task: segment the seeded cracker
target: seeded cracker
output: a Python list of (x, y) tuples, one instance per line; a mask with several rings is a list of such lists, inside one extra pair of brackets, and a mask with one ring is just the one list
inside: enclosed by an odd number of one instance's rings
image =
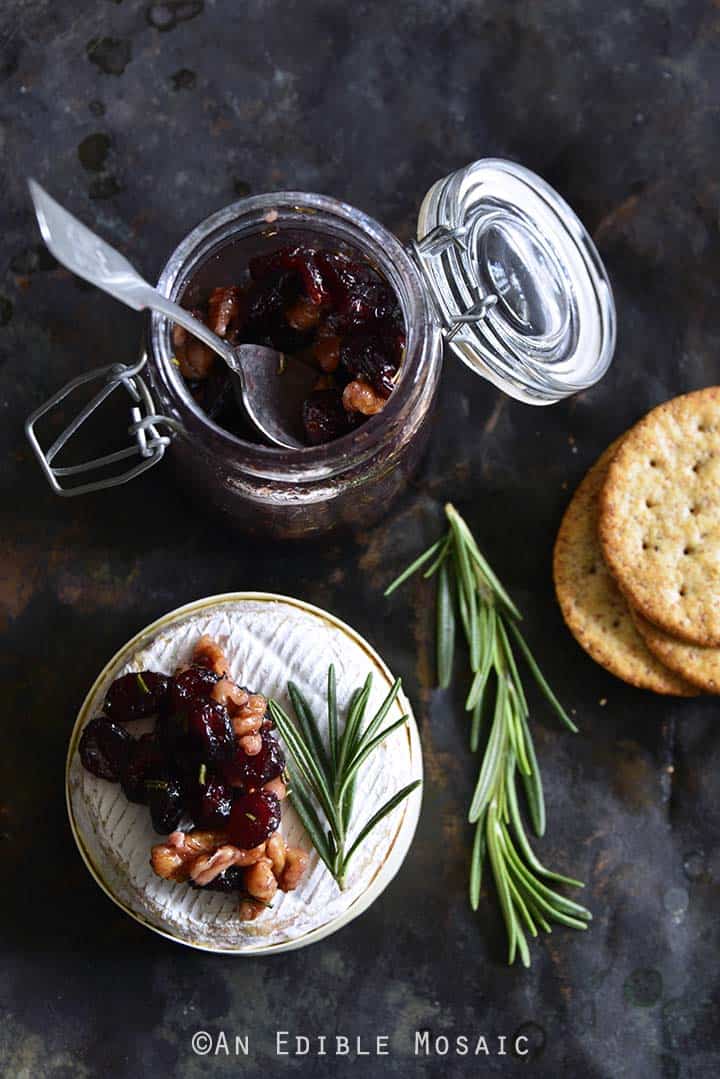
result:
[(620, 438), (608, 448), (584, 478), (569, 504), (560, 527), (554, 550), (554, 577), (557, 596), (565, 621), (579, 644), (600, 664), (613, 674), (632, 685), (663, 694), (694, 696), (698, 691), (681, 678), (664, 667), (648, 650), (635, 627), (627, 604), (604, 563), (597, 533), (597, 501), (609, 466), (620, 443)]
[(720, 387), (712, 387), (673, 399), (653, 410), (626, 435), (612, 462), (600, 501), (599, 529), (605, 560), (630, 604), (646, 618), (671, 635), (704, 646), (720, 646)]
[(637, 628), (650, 651), (668, 668), (683, 676), (690, 682), (705, 692), (716, 694), (720, 693), (720, 648), (696, 646), (670, 636), (634, 611), (633, 616)]

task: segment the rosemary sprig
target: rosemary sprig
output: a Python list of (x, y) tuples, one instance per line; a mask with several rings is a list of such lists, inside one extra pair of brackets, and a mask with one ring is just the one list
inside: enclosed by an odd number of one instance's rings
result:
[(296, 716), (295, 723), (276, 700), (269, 700), (269, 710), (294, 763), (291, 775), (292, 786), (289, 796), (319, 856), (342, 889), (345, 885), (349, 862), (360, 845), (375, 827), (419, 786), (420, 779), (408, 784), (391, 797), (360, 827), (349, 842), (357, 775), (367, 759), (391, 733), (407, 722), (409, 716), (405, 715), (381, 727), (399, 692), (401, 683), (398, 679), (371, 720), (365, 725), (365, 714), (372, 686), (372, 674), (351, 696), (342, 733), (340, 732), (335, 671), (332, 664), (328, 670), (327, 693), (328, 746), (324, 744), (320, 726), (303, 694), (294, 683), (288, 683), (288, 693)]
[[(592, 917), (589, 911), (563, 896), (546, 882), (582, 887), (580, 882), (545, 868), (532, 851), (522, 820), (517, 791), (518, 775), (524, 788), (531, 822), (536, 835), (543, 836), (546, 821), (543, 788), (529, 724), (529, 709), (513, 648), (514, 644), (546, 700), (569, 731), (578, 731), (544, 678), (520, 630), (522, 616), (482, 554), (466, 522), (450, 503), (445, 508), (449, 531), (420, 556), (385, 590), (386, 597), (423, 566), (425, 579), (437, 574), (437, 679), (443, 689), (451, 684), (455, 648), (456, 624), (458, 615), (467, 641), (471, 679), (465, 706), (470, 715), (470, 751), (478, 751), (483, 724), (489, 719), (489, 729), (468, 816), (475, 829), (470, 862), (469, 889), (471, 909), (479, 909), (483, 864), (489, 860), (508, 936), (508, 962), (512, 964), (518, 954), (525, 967), (531, 963), (526, 935), (537, 936), (538, 928), (550, 933), (552, 921), (584, 930)], [(489, 707), (494, 686), (494, 704)]]

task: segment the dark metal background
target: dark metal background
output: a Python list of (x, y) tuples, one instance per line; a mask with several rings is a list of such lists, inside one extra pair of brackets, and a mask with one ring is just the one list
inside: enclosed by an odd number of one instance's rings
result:
[[(554, 3), (464, 0), (371, 2), (186, 0), (153, 5), (137, 0), (5, 0), (0, 15), (0, 299), (2, 555), (0, 559), (4, 736), (0, 761), (3, 962), (0, 966), (0, 1068), (12, 1076), (222, 1074), (514, 1075), (708, 1079), (720, 1073), (718, 959), (720, 754), (715, 701), (676, 702), (629, 689), (592, 664), (565, 631), (553, 598), (549, 569), (552, 541), (571, 489), (606, 444), (652, 405), (678, 392), (716, 382), (720, 336), (720, 134), (720, 9), (710, 2)], [(24, 184), (30, 173), (152, 276), (191, 225), (239, 195), (287, 186), (330, 193), (365, 209), (409, 240), (422, 194), (436, 178), (487, 154), (518, 159), (557, 186), (593, 232), (615, 284), (620, 330), (615, 365), (600, 386), (576, 399), (543, 411), (510, 402), (453, 361), (447, 364), (432, 449), (413, 493), (381, 526), (348, 538), (284, 548), (227, 535), (185, 501), (166, 466), (124, 489), (68, 503), (50, 495), (21, 435), (24, 416), (69, 377), (96, 364), (134, 358), (140, 318), (55, 267), (39, 243)], [(245, 587), (291, 593), (331, 609), (369, 638), (405, 680), (421, 725), (428, 774), (420, 831), (400, 876), (365, 916), (324, 943), (274, 960), (237, 961), (193, 953), (142, 930), (112, 906), (87, 875), (69, 835), (63, 801), (64, 752), (75, 712), (99, 668), (130, 635), (168, 609), (199, 596)], [(472, 916), (465, 897), (469, 833), (463, 819), (474, 776), (460, 699), (433, 690), (431, 591), (419, 583), (386, 602), (381, 589), (406, 560), (437, 535), (445, 499), (456, 501), (526, 615), (529, 640), (582, 731), (563, 734), (541, 706), (533, 714), (548, 796), (550, 828), (539, 850), (553, 865), (584, 879), (595, 920), (587, 935), (561, 929), (532, 946), (532, 970), (504, 967), (504, 936), (492, 894)], [(510, 1057), (417, 1061), (412, 1055), (412, 1032), (510, 1034), (522, 1027), (531, 1032), (531, 1065)], [(274, 1057), (273, 1031), (391, 1035), (392, 1057), (349, 1063)], [(198, 1029), (251, 1035), (250, 1061), (194, 1058), (189, 1036)]]

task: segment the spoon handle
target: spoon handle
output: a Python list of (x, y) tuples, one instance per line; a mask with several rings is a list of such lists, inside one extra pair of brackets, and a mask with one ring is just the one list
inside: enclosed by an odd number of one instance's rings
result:
[(28, 184), (43, 240), (55, 258), (74, 273), (136, 310), (151, 309), (161, 313), (182, 326), (217, 353), (235, 370), (238, 365), (232, 348), (206, 326), (178, 304), (163, 295), (142, 278), (127, 259), (62, 207), (35, 181), (29, 179)]

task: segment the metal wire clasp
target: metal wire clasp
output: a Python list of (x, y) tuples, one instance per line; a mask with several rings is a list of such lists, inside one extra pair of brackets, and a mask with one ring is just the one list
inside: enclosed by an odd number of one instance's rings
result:
[[(47, 479), (53, 490), (62, 497), (71, 497), (124, 484), (151, 468), (161, 460), (174, 432), (181, 426), (169, 417), (157, 415), (150, 392), (140, 373), (147, 360), (145, 356), (134, 366), (116, 364), (97, 368), (72, 380), (29, 416), (25, 424), (25, 433)], [(124, 449), (75, 465), (53, 468), (53, 460), (71, 438), (85, 422), (119, 386), (124, 386), (133, 403), (130, 410), (132, 422), (127, 431), (134, 440), (134, 444)], [(104, 384), (97, 394), (78, 413), (47, 450), (42, 450), (35, 429), (37, 422), (76, 389), (94, 380), (102, 380)], [(140, 457), (139, 461), (125, 472), (75, 486), (65, 487), (59, 482), (63, 478), (83, 474), (132, 457)], [(171, 434), (162, 434), (158, 428), (161, 424), (171, 429)]]
[[(419, 241), (412, 241), (411, 247), (420, 265), (424, 266), (426, 260), (441, 255), (452, 246), (460, 248), (463, 253), (467, 254), (466, 236), (468, 231), (468, 226), (459, 226), (451, 230), (442, 225), (437, 225)], [(499, 299), (495, 294), (484, 292), (480, 285), (474, 285), (472, 289), (474, 303), (462, 313), (447, 316), (447, 325), (442, 328), (446, 341), (450, 342), (465, 325), (483, 321)]]

